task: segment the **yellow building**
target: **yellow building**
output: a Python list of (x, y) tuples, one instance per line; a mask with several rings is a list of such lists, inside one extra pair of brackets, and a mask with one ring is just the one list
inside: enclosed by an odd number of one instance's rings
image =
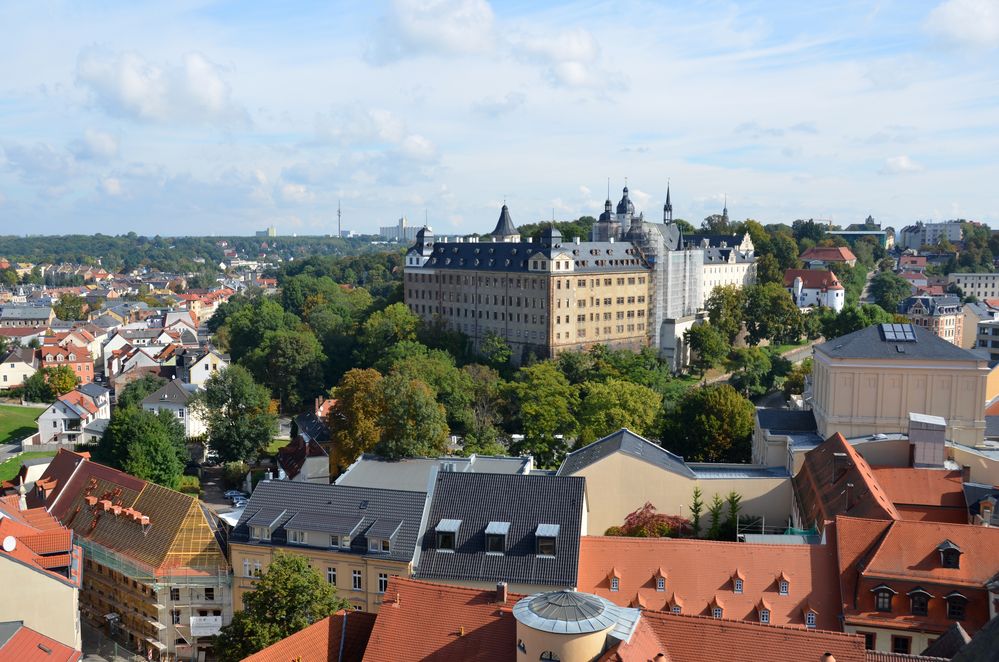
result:
[(426, 493), (342, 486), (281, 480), (259, 482), (230, 537), (230, 560), (234, 571), (233, 610), (241, 610), (244, 594), (253, 589), (256, 574), (266, 570), (276, 551), (304, 555), (322, 578), (337, 588), (338, 597), (348, 599), (355, 609), (371, 612), (378, 611), (390, 576), (408, 576), (412, 574), (414, 557)]

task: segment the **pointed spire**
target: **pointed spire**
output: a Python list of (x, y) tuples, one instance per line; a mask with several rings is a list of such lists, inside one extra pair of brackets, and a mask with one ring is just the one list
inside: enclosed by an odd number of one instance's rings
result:
[(671, 223), (673, 219), (672, 214), (673, 210), (671, 202), (670, 189), (670, 183), (668, 179), (666, 200), (664, 206), (664, 223)]
[(513, 222), (507, 206), (504, 202), (495, 228), (491, 234), (494, 239), (504, 240), (502, 238), (519, 237), (519, 232)]

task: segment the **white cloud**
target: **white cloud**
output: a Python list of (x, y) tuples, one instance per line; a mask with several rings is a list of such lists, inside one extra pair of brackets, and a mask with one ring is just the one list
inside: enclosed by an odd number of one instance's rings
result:
[(923, 166), (915, 162), (908, 155), (900, 155), (893, 157), (887, 158), (882, 168), (879, 172), (882, 174), (908, 174), (918, 172), (923, 170)]
[(950, 45), (989, 49), (999, 46), (999, 4), (994, 0), (946, 0), (933, 9), (926, 20), (926, 27), (931, 34)]
[(487, 53), (494, 47), (495, 37), (493, 28), (494, 18), (492, 8), (486, 0), (393, 0), (386, 15), (381, 18), (378, 30), (366, 54), (368, 60), (377, 64), (384, 64), (415, 55), (442, 55)]
[(224, 70), (199, 53), (185, 54), (180, 63), (162, 66), (151, 62), (134, 52), (111, 53), (96, 47), (82, 50), (77, 60), (76, 77), (78, 84), (89, 90), (95, 102), (111, 115), (158, 123), (189, 123), (226, 124), (247, 122), (246, 112), (232, 100), (231, 89), (223, 77)]
[(115, 177), (107, 177), (100, 180), (99, 189), (108, 196), (117, 197), (122, 195), (123, 191), (121, 180)]
[(522, 106), (526, 100), (526, 96), (519, 92), (510, 92), (501, 99), (493, 97), (487, 97), (472, 105), (472, 109), (474, 112), (492, 117), (497, 117), (511, 113)]
[(285, 183), (280, 190), (281, 197), (284, 201), (299, 204), (311, 201), (315, 196), (304, 184)]
[(82, 138), (72, 141), (68, 146), (69, 151), (73, 154), (76, 159), (84, 161), (105, 161), (110, 160), (118, 156), (119, 148), (119, 141), (115, 136), (107, 132), (93, 129), (87, 129)]
[[(513, 47), (519, 56), (542, 65), (544, 78), (554, 86), (576, 88), (596, 87), (604, 85), (613, 75), (600, 67), (601, 50), (598, 42), (591, 32), (583, 28), (578, 27), (553, 34), (517, 37), (513, 38)], [(624, 79), (621, 74), (614, 74), (620, 80)]]
[(75, 164), (71, 158), (61, 150), (57, 150), (47, 143), (37, 142), (29, 145), (17, 143), (6, 143), (2, 144), (5, 161), (5, 167), (17, 173), (24, 182), (31, 184), (40, 184), (50, 186), (60, 186), (66, 183), (74, 174), (76, 170)]

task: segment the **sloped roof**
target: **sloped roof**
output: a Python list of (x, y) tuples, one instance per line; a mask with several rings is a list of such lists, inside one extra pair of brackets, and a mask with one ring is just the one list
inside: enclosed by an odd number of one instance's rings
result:
[(334, 482), (338, 485), (396, 489), (419, 492), (426, 492), (431, 474), (435, 470), (442, 471), (514, 474), (527, 473), (532, 461), (530, 457), (474, 456), (465, 457), (407, 458), (397, 460), (390, 460), (365, 453)]
[(24, 363), (33, 367), (37, 367), (38, 363), (37, 355), (34, 349), (30, 347), (19, 347), (9, 350), (0, 362), (19, 362)]
[(74, 390), (58, 397), (59, 401), (67, 405), (80, 416), (97, 414), (99, 408), (89, 396), (78, 390)]
[(198, 388), (194, 385), (185, 383), (175, 379), (168, 382), (142, 400), (142, 405), (154, 405), (165, 403), (180, 405), (186, 404), (195, 394)]
[(844, 289), (842, 285), (834, 273), (830, 271), (810, 269), (789, 269), (784, 272), (783, 281), (785, 287), (792, 287), (796, 279), (801, 279), (803, 289), (815, 289), (823, 291)]
[(341, 611), (333, 615), (316, 622), (300, 631), (244, 659), (243, 662), (288, 662), (294, 660), (298, 662), (361, 662), (372, 630), (375, 624), (376, 614), (357, 611)]
[(857, 259), (850, 249), (846, 247), (825, 247), (815, 246), (806, 250), (800, 255), (800, 259), (804, 261), (815, 260), (829, 262), (845, 262)]
[(912, 519), (941, 521), (962, 524), (966, 524), (968, 519), (962, 480), (962, 472), (939, 469), (900, 467), (876, 467), (872, 469), (876, 481), (881, 485), (891, 502), (895, 505), (903, 519)]
[(776, 433), (787, 432), (815, 432), (817, 428), (814, 413), (810, 410), (799, 411), (786, 409), (764, 408), (756, 408), (756, 417), (761, 429)]
[(999, 616), (993, 618), (980, 630), (975, 635), (970, 642), (953, 657), (951, 662), (999, 662)]
[(390, 581), (364, 655), (364, 662), (393, 662), (402, 659), (437, 660), (472, 660), (484, 662), (513, 662), (517, 659), (516, 636), (516, 621), (509, 610), (522, 596), (510, 593), (505, 603), (497, 603), (495, 590), (479, 590), (430, 583), (393, 576)]
[(558, 471), (558, 475), (572, 475), (618, 451), (641, 459), (661, 468), (694, 479), (696, 474), (686, 465), (683, 458), (632, 432), (625, 427), (611, 434), (567, 455)]
[(18, 622), (0, 623), (0, 659), (21, 662), (75, 662), (81, 658), (81, 653)]
[[(0, 550), (0, 557), (6, 557), (24, 564), (65, 583), (79, 587), (82, 557), (80, 548), (74, 544), (72, 532), (63, 526), (42, 507), (20, 511), (17, 504), (15, 495), (9, 506), (6, 502), (0, 502), (0, 541), (10, 535), (17, 541), (12, 551)], [(77, 561), (75, 569), (72, 564), (74, 557)]]
[(302, 436), (298, 435), (285, 446), (278, 449), (277, 460), (278, 464), (285, 472), (289, 479), (294, 479), (301, 471), (309, 457), (328, 457), (327, 452), (316, 442), (306, 442)]
[[(581, 477), (442, 472), (437, 476), (422, 546), (418, 577), (424, 579), (503, 581), (573, 588), (577, 581), (580, 530), (584, 504), (585, 479)], [(486, 555), (485, 530), (489, 522), (509, 522), (505, 555)], [(555, 557), (536, 554), (536, 532), (540, 524), (559, 525)], [(444, 519), (460, 521), (453, 552), (439, 551), (436, 546), (436, 526)]]
[[(771, 624), (805, 626), (804, 607), (809, 604), (816, 611), (819, 628), (838, 629), (839, 595), (835, 547), (831, 545), (777, 545), (712, 541), (693, 539), (606, 537), (585, 536), (581, 540), (580, 555), (579, 590), (604, 597), (622, 606), (628, 606), (637, 597), (642, 598), (649, 609), (668, 611), (671, 599), (677, 598), (683, 605), (683, 613), (691, 615), (710, 614), (709, 604), (719, 595), (723, 601), (725, 619), (758, 621), (757, 604), (764, 598), (771, 604)], [(777, 580), (782, 573), (789, 579), (789, 596), (779, 596)], [(733, 578), (737, 572), (743, 577), (743, 592), (738, 594), (733, 591)], [(618, 591), (611, 591), (609, 577), (611, 569), (618, 571)], [(665, 575), (665, 590), (658, 592), (654, 578), (661, 570)]]
[(890, 359), (904, 364), (916, 360), (957, 361), (985, 364), (985, 359), (955, 345), (916, 325), (912, 326), (916, 338), (916, 342), (897, 342), (885, 340), (877, 324), (825, 342), (814, 347), (814, 351), (835, 359)]
[(494, 229), (489, 235), (496, 237), (512, 236), (520, 234), (513, 222), (507, 205), (505, 204), (501, 207), (501, 212)]
[(820, 445), (805, 454), (804, 463), (800, 471), (792, 480), (797, 502), (807, 525), (817, 524), (821, 529), (824, 522), (834, 519), (838, 514), (875, 519), (902, 519), (900, 514), (878, 481), (868, 463), (840, 433), (836, 433)]
[(924, 650), (922, 654), (926, 656), (933, 656), (948, 659), (952, 658), (965, 646), (971, 641), (971, 638), (960, 624), (961, 623), (955, 622), (948, 628), (946, 632)]

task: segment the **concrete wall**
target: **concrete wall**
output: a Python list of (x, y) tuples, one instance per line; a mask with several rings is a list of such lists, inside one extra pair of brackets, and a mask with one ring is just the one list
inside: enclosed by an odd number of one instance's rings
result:
[(790, 478), (762, 478), (692, 479), (658, 467), (641, 459), (621, 453), (614, 453), (574, 474), (586, 478), (587, 500), (589, 504), (588, 529), (591, 535), (602, 535), (609, 527), (621, 525), (628, 514), (651, 502), (660, 513), (688, 517), (694, 486), (700, 486), (703, 498), (707, 504), (716, 493), (723, 497), (733, 490), (742, 495), (742, 514), (764, 517), (768, 525), (786, 522), (791, 513), (792, 491)]
[(0, 600), (0, 622), (13, 621), (22, 621), (24, 625), (77, 650), (82, 649), (79, 616), (79, 593), (77, 589), (5, 556), (0, 556), (0, 586), (7, 588), (5, 599)]

